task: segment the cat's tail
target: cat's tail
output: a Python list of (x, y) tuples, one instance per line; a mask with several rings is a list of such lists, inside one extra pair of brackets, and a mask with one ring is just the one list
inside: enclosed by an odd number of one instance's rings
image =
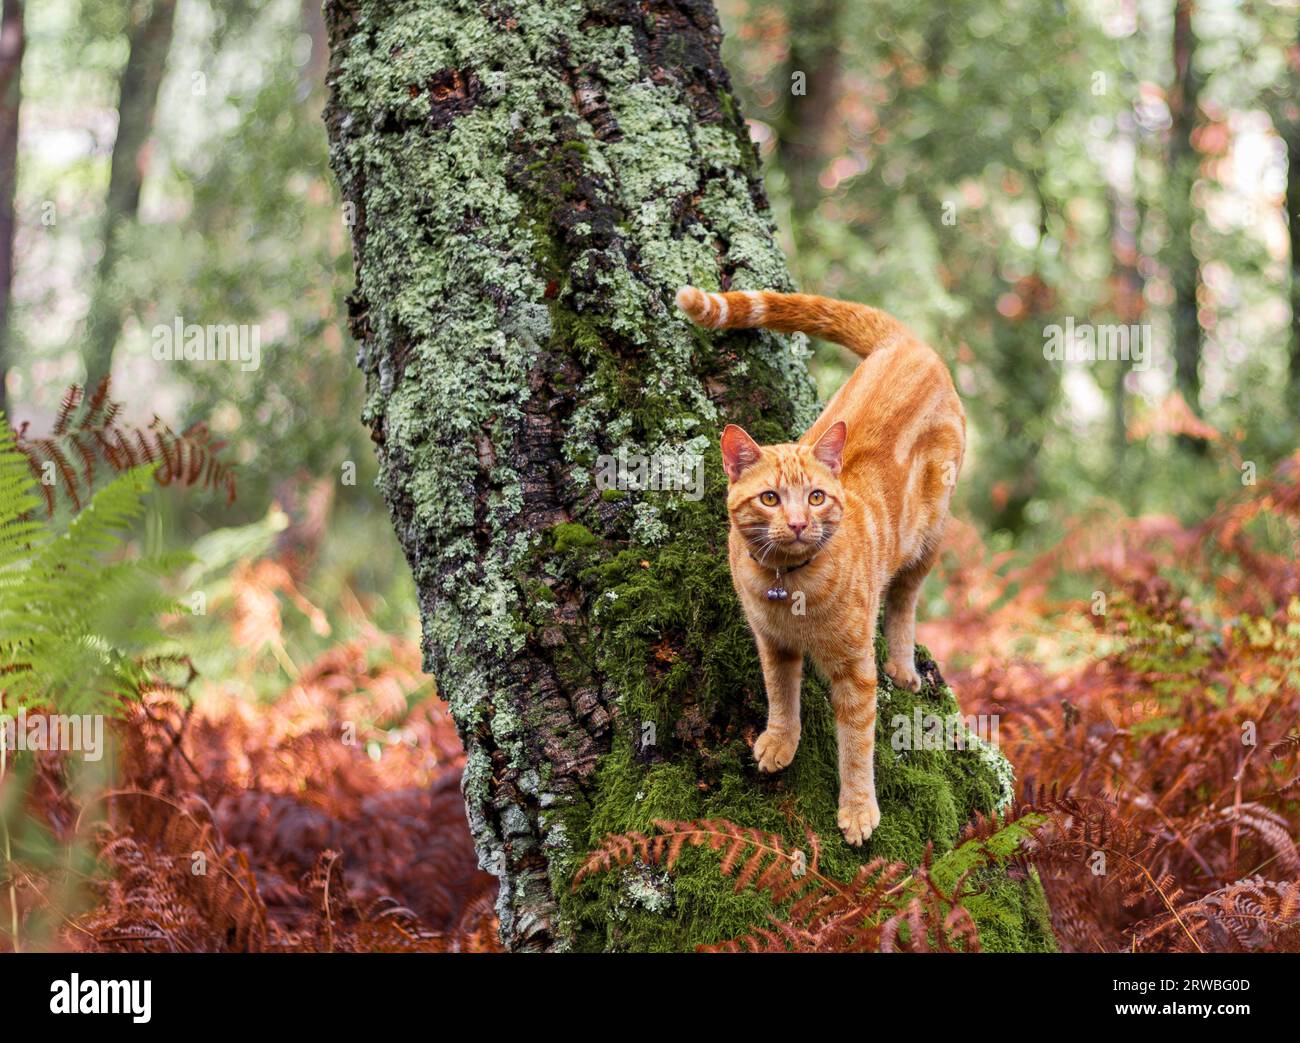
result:
[(714, 329), (765, 328), (787, 333), (801, 331), (811, 336), (841, 344), (864, 358), (879, 349), (912, 337), (904, 325), (888, 313), (869, 306), (807, 294), (758, 291), (707, 292), (686, 285), (677, 291), (676, 304), (697, 324)]

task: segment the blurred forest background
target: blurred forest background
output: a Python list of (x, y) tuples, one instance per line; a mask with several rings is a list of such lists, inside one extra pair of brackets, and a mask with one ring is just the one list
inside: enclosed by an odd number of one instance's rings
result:
[[(1198, 517), (1241, 476), (1195, 440), (1170, 441), (1156, 416), (1174, 392), (1261, 470), (1294, 448), (1300, 415), (1300, 319), (1293, 320), (1292, 234), (1300, 193), (1288, 155), (1300, 155), (1300, 17), (1292, 2), (965, 2), (939, 7), (890, 2), (721, 0), (727, 60), (761, 151), (780, 236), (800, 287), (888, 307), (932, 340), (954, 367), (973, 422), (972, 448), (961, 486), (963, 512), (1007, 546), (1054, 539), (1064, 519), (1099, 501), (1130, 514), (1160, 509)], [(232, 508), (194, 500), (166, 519), (167, 536), (180, 539), (263, 518), (272, 499), (299, 501), (320, 480), (348, 523), (328, 525), (358, 556), (333, 546), (335, 572), (358, 567), (368, 588), (399, 582), (393, 541), (369, 488), (370, 455), (358, 416), (360, 389), (341, 309), (351, 280), (349, 248), (320, 123), (327, 44), (315, 1), (51, 0), (25, 8), (21, 79), (10, 54), (0, 169), (16, 169), (11, 272), (2, 303), (4, 388), (12, 421), (50, 422), (68, 383), (95, 383), (112, 365), (119, 397), (136, 419), (206, 420), (240, 468), (240, 497)], [(148, 331), (179, 316), (188, 322), (259, 323), (263, 336), (262, 367), (154, 365)], [(1044, 327), (1066, 321), (1150, 324), (1153, 360), (1145, 373), (1120, 363), (1044, 363)], [(815, 369), (827, 394), (849, 372), (846, 355), (822, 346)], [(345, 460), (360, 469), (355, 487), (338, 482)]]
[[(884, 306), (928, 338), (953, 368), (970, 417), (971, 440), (955, 513), (970, 526), (949, 565), (968, 582), (928, 585), (922, 618), (965, 620), (971, 646), (934, 642), (976, 694), (995, 657), (1034, 652), (1046, 669), (1103, 655), (1075, 633), (1049, 650), (992, 616), (1024, 593), (1028, 566), (1086, 531), (1122, 532), (1129, 519), (1157, 517), (1199, 537), (1174, 557), (1212, 540), (1203, 526), (1288, 460), (1300, 440), (1300, 15), (1296, 0), (946, 0), (720, 0), (727, 63), (761, 154), (781, 243), (801, 289)], [(380, 813), (424, 823), (356, 869), (358, 895), (390, 894), (398, 868), (449, 844), (460, 877), (405, 885), (404, 902), (425, 926), (489, 947), (490, 888), (462, 840), (434, 836), (430, 781), (454, 796), (458, 745), (418, 665), (415, 595), (378, 494), (344, 308), (352, 277), (347, 229), (330, 172), (321, 117), (327, 50), (318, 0), (5, 0), (0, 51), (0, 367), (6, 416), (31, 439), (55, 427), (66, 388), (111, 376), (122, 419), (146, 426), (156, 414), (176, 432), (203, 421), (237, 476), (237, 497), (207, 486), (151, 493), (131, 553), (189, 552), (179, 590), (203, 592), (207, 610), (170, 618), (166, 633), (196, 674), (135, 763), (136, 782), (174, 770), (166, 737), (196, 693), (209, 706), (202, 773), (233, 788), (209, 799), (230, 843), (217, 858), (253, 857), (262, 908), (230, 915), (283, 947), (319, 947), (338, 939), (295, 893), (321, 895), (321, 862), (302, 864), (301, 850), (332, 851), (351, 827)], [(105, 946), (164, 935), (201, 948), (211, 909), (173, 894), (192, 920), (144, 927), (125, 891), (102, 893), (92, 920), (67, 918), (33, 874), (10, 895), (38, 931)], [(261, 367), (157, 364), (150, 356), (150, 329), (184, 321), (261, 326)], [(1149, 325), (1152, 365), (1044, 360), (1045, 328), (1068, 321)], [(1044, 582), (1058, 608), (1096, 589), (1095, 561), (1064, 564)], [(14, 834), (34, 861), (71, 827), (49, 808)], [(1198, 635), (1242, 614), (1241, 605), (1209, 607), (1212, 571), (1177, 589), (1204, 602)], [(847, 352), (819, 344), (813, 369), (825, 396), (851, 371)], [(1265, 543), (1294, 571), (1295, 518), (1268, 522)], [(976, 560), (1003, 584), (971, 623)], [(359, 721), (358, 755), (326, 749), (339, 721)], [(367, 907), (354, 927), (378, 946), (380, 915)], [(1293, 667), (1271, 669), (1268, 692), (1295, 686)], [(1253, 614), (1287, 613), (1285, 590)], [(255, 705), (280, 706), (276, 723), (256, 717)], [(1010, 699), (1004, 683), (989, 683), (986, 700)], [(1144, 583), (1174, 566), (1145, 563)], [(1242, 876), (1236, 834), (1229, 882)]]

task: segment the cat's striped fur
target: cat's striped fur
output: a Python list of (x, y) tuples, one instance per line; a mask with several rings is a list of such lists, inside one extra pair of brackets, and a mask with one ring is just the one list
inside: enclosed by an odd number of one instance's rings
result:
[[(864, 843), (880, 821), (873, 777), (877, 679), (873, 643), (881, 601), (886, 608), (887, 674), (895, 684), (916, 691), (922, 685), (914, 661), (915, 609), (921, 584), (931, 568), (964, 452), (965, 416), (948, 370), (936, 353), (891, 315), (871, 307), (809, 295), (754, 291), (710, 293), (684, 286), (676, 302), (696, 323), (713, 328), (763, 327), (786, 332), (800, 331), (844, 345), (864, 359), (798, 443), (759, 447), (742, 428), (729, 424), (722, 435), (722, 453), (729, 480), (729, 556), (733, 580), (757, 643), (768, 695), (769, 721), (753, 747), (761, 771), (777, 771), (792, 762), (800, 737), (799, 699), (804, 655), (809, 653), (830, 682), (837, 725), (840, 775), (839, 824), (849, 844)], [(789, 591), (786, 600), (768, 599), (774, 583)]]

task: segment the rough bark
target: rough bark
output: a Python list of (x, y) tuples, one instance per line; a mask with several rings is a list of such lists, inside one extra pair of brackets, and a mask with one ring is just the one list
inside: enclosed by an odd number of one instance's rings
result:
[[(847, 848), (836, 833), (834, 728), (824, 686), (809, 682), (802, 751), (781, 778), (759, 778), (747, 748), (763, 721), (762, 685), (753, 645), (726, 577), (724, 481), (714, 441), (722, 421), (737, 420), (766, 441), (787, 438), (816, 415), (802, 339), (751, 332), (715, 336), (690, 326), (671, 306), (675, 287), (788, 287), (784, 261), (775, 245), (757, 160), (719, 57), (720, 33), (711, 3), (695, 0), (484, 3), (477, 0), (330, 0), (329, 139), (354, 244), (357, 284), (349, 304), (385, 498), (418, 587), (427, 667), (453, 711), (469, 756), (463, 784), (469, 822), (484, 866), (500, 878), (501, 936), (513, 949), (675, 949), (728, 937), (767, 919), (763, 896), (734, 890), (705, 852), (689, 851), (671, 878), (645, 867), (571, 886), (581, 857), (607, 832), (649, 828), (654, 818), (720, 817), (801, 839), (804, 822), (826, 838), (823, 866), (844, 875), (872, 853), (919, 860), (928, 841), (951, 846), (961, 822), (1009, 797), (1010, 769), (992, 749), (894, 755), (885, 738), (879, 777), (885, 820), (866, 853)], [(697, 452), (706, 459), (704, 496), (597, 489), (596, 457), (616, 453)], [(1050, 945), (1035, 884), (1003, 878), (988, 927), (993, 948)], [(922, 696), (883, 690), (885, 713), (956, 706), (930, 662)]]
[(21, 69), (25, 40), (22, 0), (3, 0), (3, 20), (0, 24), (0, 410), (8, 414), (6, 383), (10, 364), (11, 293), (13, 270), (13, 244), (15, 229), (15, 200), (19, 119), (21, 96)]
[(159, 91), (173, 34), (177, 0), (155, 0), (133, 3), (128, 55), (119, 85), (118, 126), (112, 154), (102, 234), (102, 252), (95, 269), (83, 347), (87, 387), (94, 387), (111, 372), (113, 353), (122, 325), (122, 301), (115, 283), (123, 230), (136, 219), (144, 174), (145, 149), (151, 135)]

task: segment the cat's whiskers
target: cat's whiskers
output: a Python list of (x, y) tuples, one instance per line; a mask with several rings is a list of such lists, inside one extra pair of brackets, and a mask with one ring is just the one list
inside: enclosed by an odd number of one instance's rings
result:
[(759, 563), (767, 567), (773, 567), (767, 564), (766, 558), (777, 546), (776, 541), (769, 536), (766, 539), (763, 545), (759, 547)]
[(778, 546), (775, 540), (770, 534), (770, 529), (766, 524), (756, 523), (751, 523), (747, 525), (741, 524), (737, 526), (752, 549), (758, 552), (757, 561), (766, 567), (772, 567), (767, 564), (766, 558)]
[(825, 555), (825, 559), (833, 566), (833, 571), (838, 569), (839, 565), (833, 551), (828, 549), (829, 542), (835, 531), (834, 527), (825, 527), (823, 533), (815, 543), (816, 548), (814, 555)]

